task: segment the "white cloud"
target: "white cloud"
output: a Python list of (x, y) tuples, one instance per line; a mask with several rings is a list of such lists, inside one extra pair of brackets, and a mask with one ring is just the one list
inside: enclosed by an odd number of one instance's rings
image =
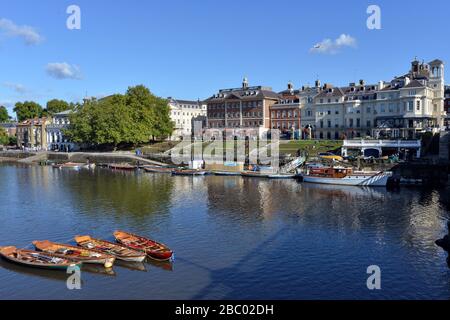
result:
[(16, 25), (13, 21), (6, 19), (0, 17), (0, 32), (10, 37), (19, 37), (23, 39), (27, 45), (34, 45), (38, 44), (44, 40), (43, 36), (38, 33), (34, 28), (26, 25), (20, 26)]
[(46, 67), (46, 71), (48, 75), (54, 78), (62, 80), (63, 79), (74, 79), (79, 80), (82, 78), (81, 71), (79, 67), (75, 65), (71, 65), (65, 62), (58, 63), (56, 62), (54, 63), (48, 63)]
[(28, 89), (24, 86), (21, 84), (13, 83), (9, 82), (5, 82), (4, 81), (3, 86), (8, 88), (11, 89), (17, 93), (22, 94), (27, 93), (28, 91)]
[(330, 39), (325, 39), (321, 42), (313, 46), (310, 50), (311, 53), (330, 54), (335, 54), (339, 52), (341, 48), (346, 47), (356, 47), (356, 39), (346, 34), (341, 34), (338, 38), (334, 40)]

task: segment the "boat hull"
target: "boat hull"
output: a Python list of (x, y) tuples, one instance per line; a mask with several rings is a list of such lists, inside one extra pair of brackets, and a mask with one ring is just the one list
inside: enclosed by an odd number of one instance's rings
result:
[(342, 178), (319, 177), (306, 175), (303, 175), (303, 181), (308, 183), (327, 184), (335, 185), (358, 186), (382, 187), (386, 187), (388, 180), (391, 176), (391, 174), (387, 173), (380, 174), (371, 176), (349, 176)]
[(202, 176), (206, 175), (206, 171), (187, 171), (180, 170), (182, 171), (172, 171), (172, 175), (181, 176)]
[(269, 175), (268, 178), (271, 179), (292, 179), (296, 178), (297, 175), (295, 174), (276, 174), (272, 175)]
[(172, 259), (173, 255), (173, 251), (163, 244), (150, 239), (133, 234), (127, 232), (121, 231), (114, 232), (114, 236), (117, 242), (131, 249), (136, 250), (143, 252), (150, 258), (160, 261), (167, 261)]
[[(54, 256), (67, 259), (70, 259), (74, 261), (90, 264), (101, 264), (105, 265), (105, 266), (109, 264), (113, 265), (116, 258), (115, 256), (110, 255), (90, 249), (87, 249), (73, 246), (64, 244), (59, 244), (46, 241), (33, 241), (33, 245), (35, 246), (36, 250), (52, 254)], [(94, 253), (98, 255), (97, 257), (92, 257), (70, 255), (65, 254), (56, 252), (55, 248), (64, 248), (77, 251), (77, 250), (81, 250), (90, 252)]]
[[(82, 267), (82, 262), (76, 262), (74, 261), (68, 262), (67, 258), (65, 263), (54, 264), (48, 263), (38, 263), (16, 258), (8, 254), (4, 254), (3, 252), (0, 252), (0, 257), (5, 260), (9, 262), (14, 264), (33, 268), (49, 270), (56, 270), (65, 271), (69, 268), (78, 267)], [(32, 254), (37, 253), (30, 250), (18, 250), (14, 247), (14, 251), (23, 254)], [(44, 254), (49, 258), (53, 257), (57, 257), (56, 255)], [(13, 247), (6, 247), (6, 249), (13, 248)]]
[(215, 175), (220, 176), (239, 176), (242, 174), (239, 172), (231, 172), (221, 171), (217, 171), (212, 173)]

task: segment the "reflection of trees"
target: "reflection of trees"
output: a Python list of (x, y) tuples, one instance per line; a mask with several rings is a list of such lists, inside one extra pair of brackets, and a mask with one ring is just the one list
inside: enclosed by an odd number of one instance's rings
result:
[(93, 171), (84, 170), (76, 171), (62, 169), (53, 171), (60, 181), (59, 185), (73, 196), (75, 208), (81, 205), (86, 212), (97, 215), (102, 215), (106, 212), (110, 212), (116, 218), (131, 217), (137, 222), (141, 222), (152, 214), (157, 213), (169, 215), (168, 207), (170, 203), (171, 194), (173, 183), (170, 176), (166, 175), (152, 174), (144, 174), (135, 172), (117, 171), (110, 171), (106, 169), (97, 169)]

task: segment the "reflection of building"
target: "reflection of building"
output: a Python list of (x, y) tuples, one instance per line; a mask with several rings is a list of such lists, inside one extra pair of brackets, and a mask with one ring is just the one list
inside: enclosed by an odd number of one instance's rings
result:
[(50, 121), (49, 119), (44, 117), (45, 118), (37, 118), (26, 120), (17, 124), (17, 146), (21, 148), (29, 148), (35, 150), (46, 150), (48, 146), (47, 139), (46, 128)]
[(176, 140), (181, 138), (182, 136), (191, 135), (192, 131), (193, 122), (197, 117), (197, 120), (202, 119), (201, 117), (206, 115), (206, 105), (199, 101), (179, 100), (169, 97), (170, 115), (171, 119), (174, 123), (174, 131), (172, 135), (171, 140)]
[(15, 137), (16, 135), (17, 127), (17, 123), (0, 123), (0, 128), (3, 128), (7, 133), (8, 137)]
[(207, 105), (208, 127), (216, 129), (256, 128), (261, 132), (267, 131), (270, 127), (270, 114), (269, 107), (279, 101), (278, 94), (272, 91), (271, 87), (256, 86), (250, 87), (246, 78), (244, 78), (241, 88), (223, 89), (206, 100)]
[(78, 149), (78, 146), (74, 143), (69, 141), (65, 136), (63, 130), (68, 128), (70, 124), (69, 116), (71, 112), (70, 110), (54, 114), (51, 123), (47, 125), (46, 129), (48, 145), (48, 149), (51, 150), (70, 152)]

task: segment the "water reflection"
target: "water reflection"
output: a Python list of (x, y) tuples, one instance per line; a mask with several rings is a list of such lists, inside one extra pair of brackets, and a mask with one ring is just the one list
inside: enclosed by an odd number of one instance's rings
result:
[[(377, 298), (447, 298), (450, 294), (445, 253), (433, 244), (446, 233), (446, 222), (449, 217), (449, 190), (403, 189), (394, 191), (378, 188), (338, 187), (300, 183), (294, 180), (243, 179), (239, 177), (178, 177), (140, 172), (123, 172), (104, 169), (73, 171), (39, 167), (0, 165), (0, 231), (4, 244), (23, 246), (38, 238), (72, 243), (71, 238), (77, 234), (86, 234), (113, 241), (112, 231), (122, 229), (147, 236), (165, 243), (175, 250), (176, 258), (174, 263), (149, 260), (139, 264), (116, 261), (113, 271), (116, 276), (107, 274), (102, 266), (86, 266), (86, 280), (89, 290), (82, 290), (77, 298), (168, 299), (317, 299), (374, 298), (365, 288), (367, 266), (375, 263), (383, 266), (385, 286)], [(0, 297), (37, 298), (72, 298), (63, 281), (67, 275), (2, 264), (0, 270)], [(44, 281), (30, 281), (30, 276)]]

